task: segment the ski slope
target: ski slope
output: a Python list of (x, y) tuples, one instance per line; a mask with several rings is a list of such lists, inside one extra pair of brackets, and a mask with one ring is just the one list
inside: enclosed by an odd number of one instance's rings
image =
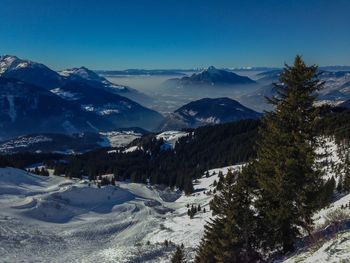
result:
[[(107, 186), (99, 188), (83, 180), (73, 180), (56, 176), (43, 177), (13, 168), (0, 168), (0, 262), (119, 262), (168, 262), (177, 245), (184, 245), (187, 262), (193, 262), (195, 251), (201, 239), (205, 224), (211, 217), (209, 203), (213, 196), (210, 192), (214, 190), (213, 184), (221, 170), (225, 175), (229, 169), (236, 170), (242, 167), (238, 165), (210, 170), (209, 177), (204, 176), (194, 182), (194, 193), (187, 196), (179, 191), (159, 186), (149, 186), (142, 184), (118, 182), (116, 186)], [(321, 241), (314, 246), (303, 249), (277, 262), (345, 262), (350, 256), (350, 232), (339, 232), (339, 233), (330, 239)], [(324, 228), (329, 214), (350, 203), (350, 195), (339, 196), (334, 203), (314, 215), (316, 228)], [(341, 161), (337, 154), (336, 147), (332, 141), (328, 141), (326, 147), (332, 154), (328, 157), (337, 163)], [(192, 219), (186, 214), (190, 205), (201, 206), (201, 210)], [(336, 175), (325, 169), (327, 178)], [(164, 245), (165, 240), (169, 241), (169, 246)], [(346, 208), (348, 212), (350, 217), (350, 209)]]
[[(188, 197), (179, 192), (158, 186), (152, 187), (146, 185), (131, 183), (119, 183), (115, 186), (108, 186), (99, 188), (84, 181), (72, 180), (56, 176), (42, 177), (20, 170), (12, 168), (0, 168), (0, 262), (48, 262), (53, 260), (57, 262), (71, 262), (75, 261), (92, 262), (168, 262), (174, 250), (176, 245), (184, 244), (188, 259), (193, 258), (194, 251), (200, 240), (203, 232), (203, 226), (211, 215), (208, 204), (213, 196), (203, 193), (213, 188), (212, 183), (217, 179), (219, 170), (226, 172), (229, 168), (211, 170), (209, 178), (202, 178), (195, 183), (195, 192)], [(208, 211), (198, 212), (192, 220), (187, 214), (187, 204), (200, 205)], [(168, 247), (163, 244), (166, 239), (170, 242)], [(229, 167), (234, 169), (238, 167)]]

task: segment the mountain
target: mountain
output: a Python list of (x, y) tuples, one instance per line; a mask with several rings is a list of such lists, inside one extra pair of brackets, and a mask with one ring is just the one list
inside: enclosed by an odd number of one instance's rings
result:
[[(12, 126), (12, 131), (0, 136), (6, 138), (30, 133), (51, 132), (58, 133), (72, 131), (76, 132), (101, 130), (106, 131), (129, 127), (138, 127), (151, 130), (158, 126), (163, 119), (162, 115), (135, 102), (127, 97), (137, 98), (141, 100), (148, 96), (128, 87), (116, 85), (92, 71), (84, 67), (69, 69), (57, 73), (42, 64), (27, 60), (23, 60), (13, 56), (0, 56), (0, 77), (5, 88), (0, 92), (4, 104), (0, 105), (3, 110), (2, 115), (7, 117), (1, 121), (5, 128), (9, 119)], [(45, 121), (45, 114), (50, 114), (57, 119), (56, 125), (45, 125), (40, 122)], [(41, 103), (34, 113), (26, 114), (25, 107), (33, 107), (37, 102)], [(8, 118), (10, 108), (16, 110), (16, 119)], [(66, 128), (62, 129), (64, 123), (70, 123), (71, 129)], [(20, 131), (21, 121), (25, 121), (26, 125)], [(33, 114), (33, 122), (29, 123), (29, 114)], [(44, 105), (46, 99), (51, 101), (52, 105)], [(70, 122), (70, 117), (78, 122)], [(69, 118), (64, 119), (65, 113)], [(11, 91), (8, 87), (12, 85)], [(22, 87), (23, 92), (19, 93)], [(26, 94), (27, 98), (22, 94)]]
[(24, 82), (19, 80), (11, 79), (0, 77), (0, 138), (4, 139), (26, 134), (49, 132), (70, 133), (84, 131), (109, 130), (113, 128), (113, 125), (100, 116), (94, 113), (85, 111), (81, 109), (80, 105), (71, 102), (60, 97), (45, 89)]
[(147, 95), (127, 86), (115, 84), (111, 82), (104, 77), (99, 75), (93, 71), (85, 67), (78, 67), (80, 68), (75, 68), (59, 71), (60, 75), (66, 79), (65, 83), (72, 81), (77, 82), (82, 82), (103, 90), (116, 94), (123, 96), (142, 104), (146, 103), (150, 104), (153, 100)]
[(105, 78), (101, 76), (100, 76), (93, 71), (85, 67), (80, 67), (78, 68), (67, 69), (65, 70), (59, 71), (59, 74), (65, 78), (68, 83), (70, 81), (87, 83), (92, 86), (109, 89), (110, 91), (121, 92), (125, 92), (129, 90), (129, 88), (125, 86), (117, 85), (114, 84), (109, 81)]
[(165, 81), (167, 85), (179, 87), (186, 86), (196, 86), (200, 85), (209, 86), (232, 85), (245, 84), (253, 84), (256, 82), (251, 79), (247, 77), (239, 75), (229, 71), (218, 69), (213, 66), (211, 66), (206, 69), (198, 73), (195, 73), (190, 76), (186, 76), (181, 78), (176, 78)]
[(56, 89), (51, 90), (51, 91), (65, 100), (73, 103), (77, 105), (85, 112), (93, 113), (102, 117), (110, 123), (116, 128), (131, 127), (140, 127), (147, 130), (152, 130), (158, 127), (163, 120), (163, 116), (157, 112), (142, 106), (139, 104), (127, 98), (96, 87), (84, 82), (70, 81), (61, 87)]
[[(337, 104), (342, 101), (350, 99), (350, 71), (329, 71), (319, 70), (319, 76), (320, 80), (324, 82), (324, 86), (318, 93), (317, 99), (320, 101), (325, 101)], [(281, 72), (281, 70), (270, 70), (272, 71), (263, 72), (256, 75), (260, 78), (257, 81), (260, 86), (258, 89), (251, 92), (240, 97), (240, 101), (252, 108), (259, 111), (266, 110), (270, 110), (273, 108), (266, 101), (265, 97), (271, 97), (276, 94), (272, 83), (278, 82), (279, 75)]]
[(128, 69), (126, 70), (101, 70), (95, 71), (99, 74), (106, 76), (123, 76), (128, 75), (132, 76), (147, 75), (157, 76), (170, 75), (177, 75), (181, 76), (186, 74), (182, 73), (189, 70), (173, 69), (153, 69), (149, 70), (143, 69)]
[(63, 78), (56, 72), (52, 70), (46, 66), (42, 64), (27, 60), (20, 59), (15, 56), (5, 55), (0, 57), (0, 76), (3, 77), (17, 79), (40, 87), (48, 89), (59, 87), (63, 83)]
[(178, 109), (173, 113), (171, 113), (161, 125), (161, 130), (177, 130), (185, 128), (192, 128), (206, 125), (210, 125), (241, 120), (246, 119), (258, 119), (261, 115), (261, 114), (246, 107), (234, 100), (227, 98), (204, 98), (187, 104)]
[(62, 86), (71, 81), (88, 83), (90, 85), (127, 97), (140, 103), (149, 102), (151, 99), (146, 95), (136, 90), (129, 87), (112, 83), (105, 78), (99, 75), (85, 67), (83, 67), (68, 69), (57, 72), (52, 70), (46, 66), (42, 64), (28, 60), (21, 59), (15, 56), (5, 55), (0, 57), (0, 76), (10, 78), (17, 79), (49, 90), (61, 87)]

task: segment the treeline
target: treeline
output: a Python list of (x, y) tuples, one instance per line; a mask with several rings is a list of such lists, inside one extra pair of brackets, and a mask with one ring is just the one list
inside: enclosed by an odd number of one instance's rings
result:
[(56, 163), (51, 167), (55, 169), (55, 174), (59, 175), (63, 174), (70, 177), (77, 177), (88, 176), (91, 181), (100, 175), (107, 174), (113, 174), (116, 180), (122, 180), (129, 179), (133, 182), (157, 184), (163, 184), (173, 187), (178, 187), (188, 193), (193, 192), (192, 180), (201, 177), (206, 170), (211, 168), (232, 165), (237, 163), (244, 162), (255, 157), (255, 151), (253, 146), (257, 135), (257, 129), (260, 123), (258, 120), (244, 120), (242, 121), (213, 126), (203, 127), (193, 130), (188, 130), (189, 135), (180, 139), (176, 144), (174, 149), (164, 149), (163, 144), (163, 140), (157, 140), (154, 134), (146, 135), (130, 144), (138, 147), (139, 149), (132, 152), (125, 153), (122, 149), (117, 149), (113, 152), (108, 149), (100, 149), (80, 155), (74, 155), (66, 158), (67, 163)]
[(319, 123), (319, 130), (325, 135), (334, 136), (337, 141), (348, 142), (350, 141), (350, 109), (348, 109), (337, 107), (333, 107), (325, 106), (322, 110), (323, 115), (322, 122)]
[(10, 154), (4, 155), (0, 155), (0, 167), (13, 167), (21, 169), (24, 169), (29, 166), (34, 164), (39, 163), (47, 164), (51, 166), (55, 163), (66, 158), (66, 156), (61, 154), (51, 153), (38, 153), (24, 152), (22, 153)]

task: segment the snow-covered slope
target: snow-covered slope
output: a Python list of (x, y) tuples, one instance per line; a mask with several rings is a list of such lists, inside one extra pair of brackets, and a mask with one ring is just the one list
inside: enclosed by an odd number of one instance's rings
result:
[(60, 71), (59, 70), (59, 74), (64, 77), (68, 80), (70, 81), (85, 82), (90, 84), (91, 85), (93, 84), (101, 87), (114, 89), (117, 93), (120, 92), (124, 91), (125, 92), (130, 91), (132, 90), (127, 87), (113, 84), (105, 78), (99, 75), (93, 71), (85, 67), (81, 67), (77, 68), (68, 69)]
[(24, 60), (14, 56), (9, 55), (5, 55), (0, 57), (0, 76), (4, 77), (17, 79), (40, 87), (45, 88), (56, 88), (62, 84), (63, 78), (56, 72), (52, 70), (46, 66), (42, 64), (28, 60)]
[[(183, 243), (190, 259), (201, 237), (205, 221), (209, 218), (210, 214), (208, 203), (213, 196), (207, 193), (212, 187), (213, 181), (217, 180), (218, 170), (210, 170), (210, 177), (198, 180), (195, 185), (196, 192), (189, 196), (185, 196), (178, 192), (160, 187), (150, 187), (145, 185), (130, 183), (117, 183), (117, 186), (107, 186), (100, 189), (83, 181), (74, 181), (55, 176), (41, 177), (14, 168), (1, 168), (0, 173), (0, 244), (0, 258), (4, 261), (23, 261), (28, 262), (49, 261), (53, 259), (57, 262), (71, 262), (77, 259), (87, 262), (167, 262), (176, 245)], [(207, 212), (198, 212), (192, 220), (187, 215), (187, 204), (200, 204)], [(170, 242), (168, 247), (163, 244), (166, 239)], [(223, 168), (224, 173), (229, 168)]]
[(37, 133), (73, 133), (83, 131), (96, 131), (96, 126), (100, 129), (112, 128), (111, 124), (99, 116), (90, 112), (83, 111), (80, 106), (69, 101), (64, 100), (47, 90), (18, 80), (3, 78), (0, 77), (0, 127), (3, 127), (0, 131), (0, 139), (7, 139), (22, 135)]
[[(213, 196), (214, 180), (218, 181), (219, 172), (226, 174), (229, 169), (241, 169), (240, 165), (210, 170), (206, 175), (194, 182), (194, 193), (187, 196), (178, 191), (159, 186), (152, 186), (118, 181), (116, 186), (110, 186), (99, 188), (84, 181), (75, 181), (55, 176), (41, 177), (13, 168), (0, 168), (0, 249), (0, 259), (6, 262), (11, 261), (28, 262), (49, 261), (54, 258), (56, 262), (72, 262), (78, 258), (84, 262), (168, 262), (176, 245), (184, 244), (188, 262), (193, 262), (194, 254), (202, 236), (205, 224), (211, 216), (209, 203)], [(340, 262), (349, 258), (350, 236), (349, 232), (342, 232), (310, 248), (305, 248), (286, 258), (276, 262)], [(331, 212), (349, 204), (350, 195), (341, 196), (331, 205), (315, 214), (316, 225), (322, 228)], [(187, 209), (193, 205), (202, 207), (191, 219), (187, 214)], [(329, 139), (325, 149), (331, 153), (337, 152), (333, 142)], [(163, 134), (162, 138), (176, 138), (174, 134)], [(330, 158), (337, 163), (341, 158), (333, 154)], [(167, 247), (164, 243), (165, 239), (170, 242)]]

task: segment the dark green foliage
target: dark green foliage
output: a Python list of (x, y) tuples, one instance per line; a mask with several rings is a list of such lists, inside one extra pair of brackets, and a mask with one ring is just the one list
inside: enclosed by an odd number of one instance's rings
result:
[(191, 220), (197, 212), (201, 210), (199, 210), (197, 209), (201, 207), (199, 205), (198, 208), (192, 204), (191, 209), (190, 210), (189, 208), (187, 213), (189, 217), (190, 215)]
[(255, 152), (253, 146), (257, 132), (257, 128), (260, 122), (256, 120), (245, 120), (242, 121), (207, 127), (203, 127), (189, 131), (190, 135), (182, 138), (177, 142), (174, 150), (164, 150), (162, 146), (164, 141), (156, 139), (154, 134), (149, 134), (135, 141), (130, 145), (142, 147), (142, 150), (126, 153), (122, 151), (109, 154), (107, 149), (100, 149), (80, 155), (72, 155), (67, 157), (67, 163), (57, 163), (55, 166), (55, 174), (64, 174), (69, 177), (77, 177), (88, 176), (91, 181), (99, 175), (114, 173), (116, 180), (131, 179), (132, 182), (146, 183), (149, 178), (151, 184), (163, 184), (173, 187), (178, 187), (187, 194), (193, 193), (193, 179), (200, 178), (207, 169), (216, 167), (225, 166), (246, 161), (251, 157), (255, 157)]
[(181, 246), (177, 246), (176, 250), (174, 254), (171, 259), (171, 263), (181, 263), (185, 262), (184, 260), (184, 256), (183, 245)]
[(326, 181), (326, 182), (320, 190), (319, 197), (319, 205), (320, 207), (324, 207), (330, 204), (333, 200), (333, 194), (336, 187), (336, 183), (334, 177), (332, 177), (332, 178)]
[(65, 157), (64, 155), (52, 153), (36, 153), (22, 152), (24, 153), (20, 153), (5, 155), (0, 155), (0, 167), (4, 167), (9, 166), (21, 169), (24, 169), (29, 166), (34, 164), (41, 163), (48, 167), (52, 167)]
[(334, 136), (338, 142), (346, 140), (348, 143), (350, 140), (350, 109), (333, 108), (325, 107), (321, 109), (323, 114), (322, 120), (318, 124), (318, 128), (320, 133), (325, 135)]
[(275, 111), (266, 113), (262, 120), (263, 125), (259, 132), (258, 149), (257, 153), (258, 161), (254, 164), (257, 176), (259, 197), (256, 203), (256, 207), (260, 212), (265, 237), (263, 241), (264, 248), (275, 249), (281, 246), (285, 253), (294, 249), (294, 243), (300, 234), (300, 227), (310, 232), (312, 220), (312, 215), (320, 205), (317, 196), (322, 186), (321, 172), (314, 167), (317, 156), (315, 151), (318, 144), (316, 138), (316, 122), (319, 118), (317, 109), (313, 105), (316, 98), (312, 95), (321, 87), (316, 74), (317, 66), (307, 67), (298, 55), (292, 67), (286, 66), (280, 77), (280, 84), (274, 85), (278, 95), (268, 100), (275, 107)]
[(250, 166), (243, 170), (241, 175), (229, 172), (223, 180), (223, 186), (221, 191), (217, 194), (211, 202), (210, 206), (215, 216), (205, 227), (205, 232), (197, 254), (196, 263), (211, 263), (222, 262), (220, 263), (256, 262), (260, 257), (256, 250), (257, 244), (257, 240), (255, 235), (257, 230), (257, 222), (255, 218), (254, 212), (251, 208), (252, 200), (252, 192), (254, 184), (254, 179), (251, 175)]
[(314, 106), (314, 94), (321, 86), (316, 74), (317, 66), (307, 67), (298, 55), (292, 67), (287, 66), (280, 76), (280, 84), (274, 85), (278, 95), (268, 100), (274, 107), (274, 111), (265, 113), (259, 132), (257, 147), (257, 159), (245, 166), (240, 174), (235, 176), (229, 173), (223, 181), (210, 205), (215, 217), (206, 227), (204, 236), (198, 252), (196, 261), (200, 263), (223, 262), (255, 262), (260, 258), (257, 252), (282, 250), (285, 254), (293, 250), (296, 240), (300, 235), (300, 229), (310, 232), (312, 225), (312, 214), (332, 197), (335, 183), (334, 179), (324, 184), (322, 178), (322, 172), (314, 165), (318, 156), (315, 152), (318, 143), (316, 139), (317, 133), (317, 122), (319, 113)]
[(43, 166), (40, 170), (37, 166), (34, 170), (31, 170), (32, 173), (43, 176), (49, 176), (49, 173)]

